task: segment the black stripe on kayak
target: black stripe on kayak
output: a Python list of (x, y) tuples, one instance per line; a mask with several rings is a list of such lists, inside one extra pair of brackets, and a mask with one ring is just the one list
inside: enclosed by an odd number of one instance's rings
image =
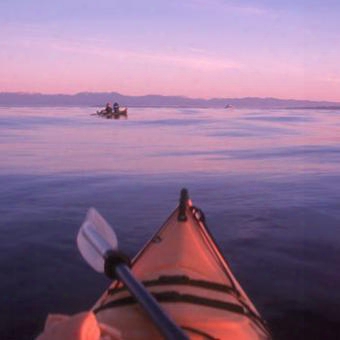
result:
[[(153, 293), (152, 294), (159, 303), (189, 303), (213, 308), (226, 310), (235, 313), (243, 315), (249, 315), (251, 312), (243, 306), (236, 304), (222, 301), (218, 300), (205, 298), (189, 294), (181, 294), (177, 292), (173, 291), (167, 291), (169, 292)], [(131, 296), (121, 298), (107, 303), (95, 309), (94, 310), (94, 314), (104, 310), (133, 304), (137, 303), (136, 299)]]
[[(240, 294), (237, 290), (232, 287), (218, 283), (209, 281), (202, 280), (192, 279), (187, 276), (183, 275), (179, 275), (169, 276), (164, 275), (155, 280), (143, 281), (143, 285), (147, 287), (159, 286), (172, 285), (182, 285), (198, 287), (231, 294), (235, 295), (239, 298)], [(125, 286), (120, 288), (112, 288), (108, 290), (108, 294), (113, 295), (117, 293), (122, 291), (126, 291)]]
[(218, 338), (216, 338), (207, 333), (192, 327), (185, 326), (181, 325), (181, 328), (187, 331), (194, 333), (199, 334), (199, 335), (204, 337), (204, 339), (213, 340), (218, 340)]

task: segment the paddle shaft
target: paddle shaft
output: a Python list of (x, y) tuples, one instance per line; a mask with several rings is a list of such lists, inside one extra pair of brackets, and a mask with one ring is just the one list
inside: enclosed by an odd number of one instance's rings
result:
[(189, 339), (182, 329), (175, 324), (164, 311), (159, 305), (155, 298), (150, 294), (140, 282), (135, 279), (130, 270), (128, 266), (124, 264), (118, 264), (115, 268), (116, 275), (125, 285), (129, 291), (135, 298), (157, 327), (163, 336), (167, 339), (176, 340)]

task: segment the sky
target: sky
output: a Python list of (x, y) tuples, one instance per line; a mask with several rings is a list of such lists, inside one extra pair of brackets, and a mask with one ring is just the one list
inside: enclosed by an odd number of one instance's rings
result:
[(36, 0), (0, 0), (0, 92), (76, 93), (81, 92), (117, 92), (127, 95), (144, 95), (148, 94), (177, 95), (195, 98), (210, 98), (273, 97), (285, 99), (298, 99), (340, 101), (340, 0), (240, 0), (236, 1), (220, 0), (61, 0), (56, 1)]

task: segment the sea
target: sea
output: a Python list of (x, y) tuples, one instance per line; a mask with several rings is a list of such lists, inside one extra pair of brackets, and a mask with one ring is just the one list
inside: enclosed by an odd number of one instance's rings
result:
[(73, 314), (90, 308), (109, 285), (109, 280), (89, 267), (77, 250), (76, 235), (88, 209), (94, 206), (116, 230), (120, 248), (132, 258), (177, 206), (180, 189), (187, 188), (193, 203), (204, 211), (208, 226), (238, 280), (270, 327), (274, 339), (340, 339), (340, 110), (302, 109), (237, 109), (130, 107), (127, 119), (109, 120), (94, 115), (96, 107), (0, 107), (0, 118), (0, 333), (0, 339), (34, 339), (42, 330), (48, 313)]

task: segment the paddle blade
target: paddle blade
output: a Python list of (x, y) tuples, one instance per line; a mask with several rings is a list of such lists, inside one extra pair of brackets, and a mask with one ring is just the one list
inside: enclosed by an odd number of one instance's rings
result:
[(109, 250), (118, 250), (118, 243), (116, 235), (114, 231), (101, 215), (93, 208), (90, 208), (80, 229), (77, 236), (77, 242), (78, 248), (83, 257), (90, 266), (98, 272), (104, 272), (104, 257)]

